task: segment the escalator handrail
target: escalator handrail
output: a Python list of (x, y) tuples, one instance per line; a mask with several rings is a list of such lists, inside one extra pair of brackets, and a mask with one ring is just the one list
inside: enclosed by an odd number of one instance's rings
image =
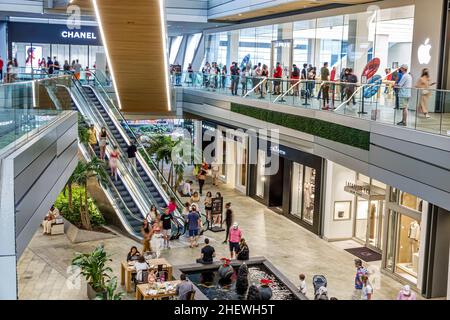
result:
[(99, 84), (99, 88), (103, 91), (105, 96), (106, 96), (110, 103), (110, 107), (112, 107), (120, 117), (119, 121), (120, 121), (124, 124), (131, 134), (133, 139), (138, 145), (139, 149), (141, 149), (144, 153), (147, 159), (145, 159), (147, 165), (151, 166), (150, 170), (156, 172), (158, 181), (165, 186), (164, 190), (169, 193), (169, 197), (174, 197), (179, 207), (182, 208), (183, 204), (181, 200), (171, 187), (165, 177), (151, 157), (145, 148), (141, 143), (135, 134), (133, 130), (128, 124), (128, 123), (114, 102), (109, 96), (104, 89), (102, 85), (95, 74), (93, 74), (94, 81)]

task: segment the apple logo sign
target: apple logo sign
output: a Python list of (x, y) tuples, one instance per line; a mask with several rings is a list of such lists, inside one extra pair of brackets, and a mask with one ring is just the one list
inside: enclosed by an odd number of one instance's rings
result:
[(432, 47), (431, 46), (429, 43), (430, 39), (428, 37), (425, 41), (425, 43), (421, 45), (420, 46), (418, 50), (418, 59), (420, 64), (423, 65), (429, 64), (431, 60), (431, 57), (430, 52)]

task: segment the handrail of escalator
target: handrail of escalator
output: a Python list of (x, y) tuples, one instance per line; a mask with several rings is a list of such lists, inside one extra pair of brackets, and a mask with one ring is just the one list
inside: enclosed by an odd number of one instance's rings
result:
[[(119, 147), (119, 169), (129, 175), (137, 185), (138, 189), (137, 191), (141, 192), (145, 196), (141, 199), (146, 206), (145, 211), (149, 211), (152, 204), (157, 205), (157, 203), (153, 196), (150, 192), (135, 168), (131, 164), (127, 157), (123, 153), (123, 152)], [(114, 145), (119, 146), (119, 144), (110, 130), (103, 118), (99, 113), (96, 107), (92, 104), (90, 100), (85, 94), (80, 83), (76, 80), (73, 80), (78, 93), (80, 93), (85, 101), (89, 105), (91, 110), (93, 113), (92, 117), (96, 122), (97, 125), (101, 124), (107, 130), (108, 134), (108, 138)]]
[(128, 125), (128, 123), (116, 105), (109, 96), (98, 79), (94, 73), (93, 75), (94, 81), (99, 85), (95, 87), (100, 89), (109, 102), (109, 106), (112, 110), (119, 118), (118, 120), (122, 123), (131, 134), (133, 139), (136, 143), (143, 154), (144, 159), (154, 175), (156, 173), (157, 179), (161, 184), (168, 195), (176, 200), (178, 207), (182, 208), (184, 205), (182, 201), (170, 186), (168, 182), (164, 176), (161, 172), (158, 167), (139, 140), (135, 134), (133, 129)]
[[(108, 188), (106, 188), (102, 185), (100, 186), (108, 192), (115, 203), (117, 210), (121, 211), (122, 213), (126, 213), (130, 215), (133, 219), (139, 222), (143, 222), (143, 217), (139, 217), (134, 214), (128, 207), (126, 203), (123, 199), (116, 187), (112, 181), (110, 176), (107, 174), (107, 184)], [(127, 225), (130, 233), (139, 238), (140, 236), (136, 234), (129, 222), (124, 216), (123, 219), (123, 223)], [(87, 151), (89, 156), (92, 158), (97, 156), (91, 146), (87, 145), (83, 145)]]

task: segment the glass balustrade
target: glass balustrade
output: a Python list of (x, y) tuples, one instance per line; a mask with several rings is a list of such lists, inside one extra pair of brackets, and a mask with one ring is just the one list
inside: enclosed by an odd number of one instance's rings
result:
[[(399, 125), (412, 129), (441, 135), (450, 136), (450, 91), (433, 89), (409, 88), (400, 89), (388, 81), (379, 81), (382, 83), (368, 84), (309, 80), (265, 78), (261, 77), (250, 77), (213, 75), (194, 72), (193, 73), (171, 74), (171, 83), (173, 87), (179, 86), (231, 96), (237, 96), (257, 100), (271, 104), (279, 104), (301, 108), (332, 112), (350, 117), (368, 120), (393, 125)], [(402, 111), (406, 108), (407, 112)]]

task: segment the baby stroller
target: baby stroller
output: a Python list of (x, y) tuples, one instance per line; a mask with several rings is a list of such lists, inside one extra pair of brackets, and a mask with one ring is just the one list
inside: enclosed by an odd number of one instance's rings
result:
[(325, 276), (321, 275), (315, 275), (313, 278), (313, 283), (315, 300), (328, 300), (328, 294), (326, 289), (327, 285), (327, 280)]

